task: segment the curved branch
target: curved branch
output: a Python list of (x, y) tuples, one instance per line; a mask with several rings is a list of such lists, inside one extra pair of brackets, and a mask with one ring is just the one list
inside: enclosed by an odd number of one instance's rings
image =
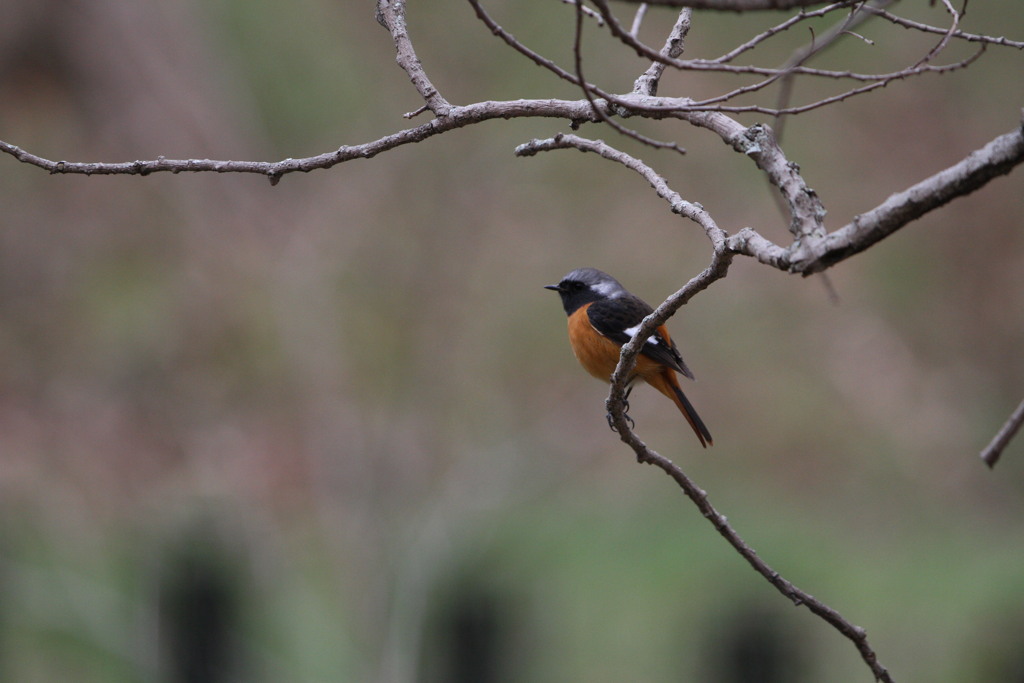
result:
[(155, 159), (112, 163), (55, 161), (36, 155), (8, 142), (0, 140), (0, 151), (10, 155), (24, 163), (35, 166), (54, 174), (111, 175), (146, 175), (159, 172), (180, 173), (184, 172), (251, 173), (267, 176), (274, 185), (284, 174), (332, 168), (337, 164), (357, 159), (367, 159), (400, 146), (419, 142), (448, 131), (488, 120), (527, 117), (563, 118), (572, 121), (596, 121), (590, 104), (585, 100), (574, 101), (553, 99), (523, 99), (506, 101), (486, 101), (464, 106), (453, 106), (443, 118), (437, 118), (415, 127), (402, 130), (362, 144), (344, 145), (332, 152), (296, 159), (290, 158), (274, 162), (200, 159), (174, 160), (160, 156)]
[(697, 204), (684, 200), (678, 193), (671, 189), (666, 181), (649, 166), (640, 160), (607, 144), (603, 141), (583, 138), (572, 134), (559, 134), (551, 138), (540, 140), (536, 139), (518, 146), (515, 151), (516, 156), (534, 156), (539, 152), (560, 149), (576, 149), (583, 152), (591, 152), (621, 164), (645, 178), (660, 197), (668, 202), (672, 212), (691, 219), (703, 228), (717, 252), (725, 248), (725, 232), (720, 229), (708, 213)]

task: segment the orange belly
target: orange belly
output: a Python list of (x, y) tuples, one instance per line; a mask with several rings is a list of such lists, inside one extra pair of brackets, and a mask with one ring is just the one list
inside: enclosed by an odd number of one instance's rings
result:
[[(586, 311), (588, 304), (575, 311), (568, 319), (568, 329), (573, 352), (580, 364), (593, 376), (604, 381), (608, 382), (618, 363), (621, 347), (595, 330), (589, 320)], [(645, 356), (638, 355), (632, 379), (639, 377), (645, 380), (659, 374), (668, 368)]]

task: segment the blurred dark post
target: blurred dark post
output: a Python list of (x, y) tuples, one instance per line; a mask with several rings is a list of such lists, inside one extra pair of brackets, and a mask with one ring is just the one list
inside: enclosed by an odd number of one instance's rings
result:
[(801, 680), (800, 650), (794, 633), (764, 608), (739, 608), (716, 630), (717, 640), (716, 646), (708, 649), (714, 658), (711, 663), (712, 683), (794, 683)]
[(452, 591), (441, 604), (427, 640), (428, 644), (425, 654), (425, 678), (432, 683), (492, 683), (509, 680), (505, 655), (508, 648), (509, 628), (509, 613), (503, 600), (492, 591), (469, 582)]
[(158, 591), (158, 613), (160, 658), (166, 680), (175, 683), (218, 683), (237, 679), (238, 664), (234, 644), (239, 622), (240, 605), (239, 584), (231, 562), (225, 559), (225, 551), (209, 536), (197, 538), (188, 537), (188, 541), (169, 553), (160, 571)]

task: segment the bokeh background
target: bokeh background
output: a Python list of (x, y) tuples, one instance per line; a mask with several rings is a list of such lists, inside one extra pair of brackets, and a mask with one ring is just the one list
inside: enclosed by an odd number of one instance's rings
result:
[[(38, 681), (868, 681), (871, 676), (851, 645), (807, 611), (788, 604), (730, 550), (667, 478), (636, 461), (605, 425), (603, 388), (574, 364), (557, 298), (540, 287), (585, 264), (605, 269), (655, 304), (707, 264), (710, 249), (697, 227), (670, 214), (638, 176), (593, 156), (562, 151), (517, 160), (514, 145), (569, 129), (561, 120), (491, 121), (327, 171), (285, 177), (277, 187), (256, 176), (53, 177), (4, 157), (0, 171), (0, 681)], [(1020, 230), (1024, 177), (1019, 169), (830, 271), (836, 304), (820, 278), (797, 279), (739, 258), (728, 278), (692, 300), (670, 325), (699, 381), (686, 389), (717, 440), (703, 453), (671, 404), (641, 388), (631, 408), (644, 440), (685, 467), (768, 563), (867, 630), (882, 660), (901, 681), (1023, 681), (1024, 666), (1024, 443), (1014, 443), (993, 472), (976, 457), (1024, 394), (1024, 239)], [(47, 158), (92, 161), (195, 157), (270, 160), (316, 154), (413, 125), (400, 116), (421, 106), (368, 2), (244, 0), (72, 3), (36, 0), (5, 3), (0, 13), (0, 137)], [(788, 120), (783, 145), (825, 202), (831, 229), (1017, 125), (1024, 99), (1020, 51), (992, 47), (970, 70), (894, 83), (879, 92)], [(580, 95), (500, 44), (462, 2), (410, 3), (410, 31), (430, 76), (451, 102)], [(783, 243), (786, 231), (763, 177), (710, 133), (676, 122), (629, 122), (689, 149), (687, 157), (645, 149), (591, 125), (582, 129), (642, 156), (730, 232), (748, 225)], [(936, 41), (875, 22), (844, 41), (815, 65), (863, 71), (899, 69)], [(572, 7), (548, 1), (488, 3), (501, 23), (534, 48), (571, 65)], [(715, 57), (781, 17), (696, 14), (688, 43), (691, 57)], [(589, 30), (586, 73), (611, 91), (627, 91), (645, 62)], [(965, 29), (1023, 39), (1024, 17), (1014, 3), (971, 3)], [(666, 76), (661, 94), (710, 95), (747, 82), (689, 72)], [(811, 36), (804, 28), (766, 46), (757, 63), (775, 66)], [(675, 15), (651, 10), (642, 37), (659, 46)], [(909, 16), (941, 24), (942, 8), (906, 1)], [(835, 86), (800, 82), (795, 101), (810, 101)]]

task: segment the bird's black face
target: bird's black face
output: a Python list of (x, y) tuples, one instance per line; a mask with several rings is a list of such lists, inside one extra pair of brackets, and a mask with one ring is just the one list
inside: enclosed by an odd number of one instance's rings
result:
[(548, 285), (544, 288), (559, 292), (566, 314), (570, 315), (585, 304), (605, 298), (612, 298), (626, 292), (616, 280), (603, 272), (590, 268), (576, 269), (568, 274), (556, 285)]
[(559, 294), (564, 308), (567, 315), (571, 315), (575, 310), (589, 301), (596, 300), (597, 296), (588, 296), (593, 294), (588, 285), (578, 280), (563, 279), (556, 285), (548, 285), (544, 288), (559, 292)]

